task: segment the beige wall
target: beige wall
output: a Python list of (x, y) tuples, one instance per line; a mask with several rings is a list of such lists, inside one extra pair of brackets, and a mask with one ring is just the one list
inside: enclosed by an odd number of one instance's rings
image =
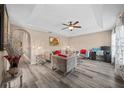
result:
[[(30, 31), (32, 30), (29, 31), (31, 36), (32, 41), (31, 39), (32, 43), (32, 47), (33, 45), (39, 47), (37, 46), (41, 46), (44, 50), (49, 51), (58, 49), (62, 49), (63, 47), (68, 45), (68, 39), (67, 38), (55, 35), (53, 35), (49, 33), (37, 31), (32, 31), (34, 30)], [(60, 40), (60, 44), (56, 46), (50, 46), (49, 43), (49, 37), (51, 36), (56, 37)]]
[[(72, 47), (76, 50), (79, 50), (83, 48), (89, 49), (90, 48), (96, 48), (102, 46), (110, 46), (111, 44), (111, 31), (98, 32), (85, 35), (78, 36), (69, 38), (64, 37), (60, 36), (54, 35), (50, 33), (39, 31), (28, 29), (26, 28), (29, 33), (30, 33), (31, 37), (31, 46), (32, 48), (34, 47), (36, 48), (40, 46), (41, 47), (43, 48), (40, 50), (46, 51), (50, 51), (58, 49), (62, 49), (66, 46), (68, 46), (68, 45)], [(51, 36), (58, 37), (60, 40), (60, 44), (57, 46), (50, 46), (49, 43), (49, 36)], [(20, 27), (12, 25), (11, 26), (11, 30), (19, 29)], [(37, 49), (32, 49), (34, 51), (35, 50)]]
[[(68, 45), (68, 39), (65, 37), (60, 36), (52, 34), (47, 32), (39, 31), (28, 29), (26, 27), (26, 30), (30, 33), (31, 37), (31, 45), (32, 49), (34, 47), (39, 47), (37, 46), (43, 47), (41, 48), (47, 51), (55, 50), (58, 49), (62, 49), (63, 47)], [(57, 37), (60, 41), (60, 44), (56, 46), (50, 46), (49, 43), (49, 36)], [(23, 29), (25, 29), (14, 25), (11, 25), (11, 29), (12, 31), (17, 29), (21, 29), (19, 28)]]
[(83, 48), (89, 49), (93, 48), (97, 48), (101, 46), (110, 46), (111, 44), (111, 31), (106, 31), (104, 32), (99, 32), (90, 34), (84, 35), (79, 36), (70, 38), (69, 41), (69, 45), (73, 47), (74, 49), (79, 50)]

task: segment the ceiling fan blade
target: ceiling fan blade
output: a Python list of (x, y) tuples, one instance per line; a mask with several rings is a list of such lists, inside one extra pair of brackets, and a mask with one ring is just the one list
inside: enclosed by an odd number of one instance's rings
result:
[(66, 27), (61, 30), (69, 29), (68, 28), (68, 27)]
[(61, 25), (70, 26), (68, 24), (64, 24), (64, 23)]
[(79, 23), (79, 21), (76, 21), (76, 22), (72, 24), (75, 25)]
[(75, 28), (81, 28), (81, 26), (72, 26)]

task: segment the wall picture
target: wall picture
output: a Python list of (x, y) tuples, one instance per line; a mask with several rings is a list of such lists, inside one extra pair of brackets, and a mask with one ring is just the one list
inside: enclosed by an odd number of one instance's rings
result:
[(51, 46), (55, 46), (59, 45), (59, 39), (56, 37), (49, 37), (49, 45)]

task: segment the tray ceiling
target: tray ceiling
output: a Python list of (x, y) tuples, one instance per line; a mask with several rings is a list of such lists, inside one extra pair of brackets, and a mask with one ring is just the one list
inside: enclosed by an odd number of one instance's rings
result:
[[(52, 32), (52, 33), (68, 37), (76, 36), (84, 34), (92, 33), (97, 32), (104, 31), (112, 29), (115, 24), (116, 19), (120, 13), (124, 11), (124, 6), (122, 3), (121, 5), (117, 4), (118, 5), (114, 4), (113, 5), (109, 4), (105, 5), (106, 4), (11, 4), (7, 5), (7, 8), (11, 23), (16, 25), (25, 27), (35, 29), (39, 31)], [(78, 24), (82, 26), (82, 28), (80, 29), (74, 29), (73, 31), (65, 30), (61, 30), (64, 26), (63, 27), (62, 23), (66, 23), (70, 21), (77, 21), (81, 22)]]

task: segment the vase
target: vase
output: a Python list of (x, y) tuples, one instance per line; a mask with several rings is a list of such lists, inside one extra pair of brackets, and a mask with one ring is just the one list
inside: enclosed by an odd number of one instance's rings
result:
[(18, 67), (19, 61), (21, 57), (22, 56), (15, 56), (11, 55), (8, 55), (4, 56), (8, 61), (10, 65), (10, 68), (17, 67)]
[(11, 76), (15, 76), (18, 72), (18, 66), (21, 56), (22, 55), (19, 56), (11, 55), (8, 55), (4, 56), (8, 61), (10, 65), (9, 70), (8, 69), (7, 73), (8, 71)]

